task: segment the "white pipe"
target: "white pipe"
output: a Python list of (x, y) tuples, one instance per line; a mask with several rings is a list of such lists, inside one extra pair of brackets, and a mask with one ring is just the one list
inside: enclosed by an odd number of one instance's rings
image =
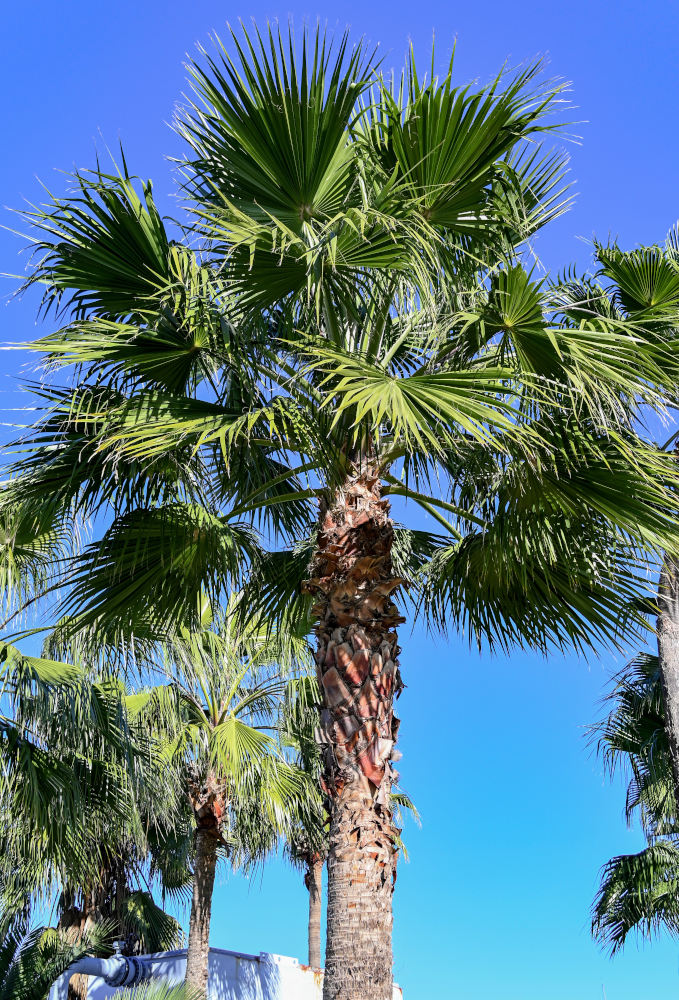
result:
[(110, 986), (122, 986), (133, 985), (151, 978), (151, 963), (135, 958), (128, 958), (118, 954), (106, 959), (91, 957), (84, 957), (72, 964), (55, 983), (49, 993), (49, 1000), (68, 1000), (68, 986), (71, 976), (78, 974), (101, 977)]

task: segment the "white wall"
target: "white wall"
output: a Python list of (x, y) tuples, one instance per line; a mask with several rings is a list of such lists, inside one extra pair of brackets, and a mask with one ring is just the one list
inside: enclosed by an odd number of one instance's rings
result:
[[(255, 956), (212, 948), (209, 957), (209, 976), (208, 989), (211, 1000), (322, 1000), (322, 974), (305, 965), (300, 965), (297, 959), (266, 953)], [(182, 950), (149, 956), (153, 966), (154, 978), (164, 978), (173, 983), (182, 982), (185, 973), (186, 951)], [(115, 990), (105, 985), (101, 979), (90, 977), (88, 995), (88, 1000), (105, 1000), (115, 995)], [(403, 1000), (400, 987), (394, 986), (393, 1000)]]

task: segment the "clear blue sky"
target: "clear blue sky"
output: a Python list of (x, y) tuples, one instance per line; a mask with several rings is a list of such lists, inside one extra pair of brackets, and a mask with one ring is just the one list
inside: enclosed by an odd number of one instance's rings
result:
[[(457, 642), (434, 642), (418, 629), (403, 639), (403, 673), (408, 686), (400, 702), (404, 784), (421, 809), (424, 827), (406, 831), (412, 862), (401, 866), (395, 900), (396, 975), (408, 1000), (613, 1000), (663, 1000), (679, 995), (679, 944), (666, 939), (609, 961), (589, 939), (588, 912), (600, 865), (613, 854), (638, 848), (641, 837), (623, 827), (623, 790), (607, 786), (600, 765), (587, 753), (582, 728), (595, 718), (606, 679), (623, 661), (608, 654), (587, 663), (572, 656), (544, 658), (516, 653), (509, 658), (481, 656)], [(166, 124), (184, 84), (183, 55), (229, 19), (275, 17), (326, 21), (380, 43), (388, 65), (400, 66), (409, 39), (426, 63), (434, 29), (441, 65), (458, 38), (458, 80), (490, 77), (506, 59), (516, 63), (541, 53), (549, 56), (551, 73), (571, 79), (583, 143), (572, 147), (572, 174), (579, 195), (574, 209), (541, 237), (537, 249), (549, 269), (588, 260), (587, 239), (615, 234), (626, 244), (660, 239), (678, 216), (679, 7), (667, 0), (500, 2), (496, 0), (455, 5), (433, 0), (283, 6), (190, 0), (120, 0), (116, 3), (26, 0), (5, 5), (0, 69), (3, 98), (0, 202), (15, 207), (41, 196), (35, 175), (59, 192), (64, 180), (53, 169), (92, 165), (99, 130), (110, 145), (123, 138), (131, 170), (154, 178), (159, 201), (170, 211), (171, 174), (164, 156), (178, 147)], [(275, 863), (251, 887), (233, 877), (220, 880), (214, 907), (213, 944), (247, 952), (270, 951), (305, 956), (305, 892), (299, 875)], [(35, 297), (3, 304), (0, 342), (34, 337)], [(21, 404), (12, 379), (21, 357), (6, 353), (0, 400), (4, 420), (18, 419), (11, 409)], [(18, 272), (18, 239), (0, 232), (0, 271)]]

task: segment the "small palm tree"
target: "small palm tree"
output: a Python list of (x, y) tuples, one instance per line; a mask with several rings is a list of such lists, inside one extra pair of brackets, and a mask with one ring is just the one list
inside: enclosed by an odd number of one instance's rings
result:
[[(110, 678), (92, 680), (87, 671), (75, 665), (21, 654), (15, 647), (4, 646), (0, 672), (8, 713), (0, 721), (3, 766), (0, 781), (0, 816), (2, 820), (0, 871), (3, 887), (0, 904), (5, 920), (51, 898), (55, 902), (59, 929), (68, 941), (77, 942), (104, 923), (115, 938), (125, 940), (127, 952), (169, 948), (181, 942), (180, 925), (156, 904), (148, 888), (149, 878), (165, 872), (158, 842), (165, 830), (177, 823), (176, 794), (165, 768), (144, 734), (131, 730), (124, 708), (123, 686)], [(85, 997), (86, 982), (78, 982), (73, 991)], [(170, 876), (162, 888), (174, 887)]]
[(59, 976), (75, 961), (94, 950), (101, 949), (111, 929), (103, 925), (76, 943), (68, 941), (64, 935), (52, 929), (36, 928), (29, 932), (25, 916), (19, 915), (6, 930), (0, 942), (0, 1000), (45, 1000), (50, 989)]
[(320, 692), (315, 678), (307, 676), (288, 682), (280, 723), (283, 744), (292, 751), (307, 792), (297, 800), (298, 808), (285, 838), (285, 852), (292, 864), (303, 872), (305, 886), (308, 892), (308, 964), (315, 969), (322, 969), (321, 944), (322, 881), (328, 850), (329, 818), (328, 806), (321, 788), (322, 772), (322, 759), (315, 735)]
[(305, 648), (285, 635), (279, 637), (260, 624), (240, 629), (231, 606), (213, 631), (209, 604), (204, 602), (201, 613), (204, 628), (199, 632), (185, 632), (165, 648), (164, 666), (169, 682), (128, 698), (128, 710), (147, 722), (163, 742), (169, 764), (181, 771), (194, 822), (194, 875), (185, 981), (206, 996), (211, 912), (216, 869), (220, 851), (238, 865), (261, 856), (275, 844), (277, 836), (285, 831), (293, 805), (304, 790), (300, 774), (284, 760), (275, 739), (276, 715), (286, 684), (281, 672), (292, 668), (296, 656)]

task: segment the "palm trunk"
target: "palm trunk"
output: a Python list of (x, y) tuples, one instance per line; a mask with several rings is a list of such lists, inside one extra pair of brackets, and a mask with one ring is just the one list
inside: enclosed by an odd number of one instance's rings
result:
[[(82, 909), (75, 905), (73, 894), (67, 890), (62, 894), (62, 910), (57, 925), (57, 929), (63, 932), (70, 943), (76, 943), (81, 940), (87, 923), (89, 913), (92, 907), (91, 895), (85, 894)], [(69, 980), (67, 991), (68, 1000), (87, 1000), (88, 992), (88, 976), (74, 975)]]
[(199, 827), (196, 831), (196, 853), (194, 871), (194, 878), (185, 981), (203, 997), (207, 997), (207, 990), (211, 909), (217, 859), (217, 838), (212, 830)]
[(659, 611), (657, 623), (657, 635), (659, 660), (665, 705), (666, 727), (669, 745), (674, 783), (675, 801), (679, 805), (679, 562), (670, 556), (666, 556), (661, 570), (658, 599)]
[(88, 976), (77, 974), (71, 977), (68, 986), (68, 1000), (87, 1000), (88, 996), (88, 984), (89, 980)]
[(367, 462), (345, 481), (329, 508), (321, 512), (318, 546), (305, 589), (317, 595), (317, 664), (324, 704), (321, 714), (321, 737), (324, 747), (324, 788), (330, 799), (330, 838), (328, 860), (328, 908), (324, 1000), (392, 1000), (392, 896), (396, 870), (396, 833), (391, 816), (390, 799), (398, 722), (393, 713), (393, 700), (402, 688), (399, 670), (396, 625), (403, 621), (391, 596), (403, 582), (393, 574), (391, 556), (393, 533), (388, 501), (382, 499), (379, 475), (375, 467)]
[(321, 923), (322, 901), (322, 875), (324, 864), (323, 859), (316, 854), (309, 859), (305, 881), (309, 894), (308, 945), (308, 964), (314, 969), (322, 969), (321, 950)]

